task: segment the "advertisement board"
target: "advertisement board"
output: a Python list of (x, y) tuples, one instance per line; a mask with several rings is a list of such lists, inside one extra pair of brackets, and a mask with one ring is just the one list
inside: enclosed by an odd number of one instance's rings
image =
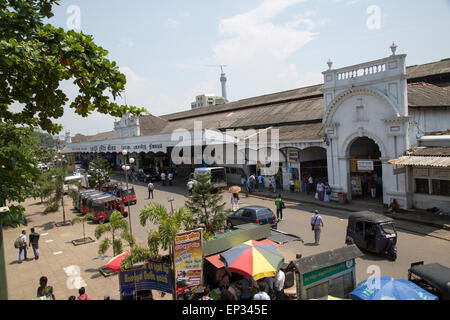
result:
[(175, 278), (175, 288), (177, 296), (185, 291), (186, 289), (191, 290), (196, 287), (202, 285), (203, 265), (202, 234), (202, 229), (197, 229), (177, 234), (175, 238), (173, 254)]
[(123, 295), (132, 295), (135, 291), (154, 290), (168, 293), (172, 293), (173, 289), (172, 285), (171, 268), (170, 264), (158, 262), (151, 262), (140, 267), (124, 271), (119, 272), (120, 290)]

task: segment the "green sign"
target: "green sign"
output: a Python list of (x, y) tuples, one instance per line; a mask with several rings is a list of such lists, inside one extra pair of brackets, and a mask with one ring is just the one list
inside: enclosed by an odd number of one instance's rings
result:
[(345, 262), (330, 266), (317, 270), (307, 273), (303, 274), (303, 286), (307, 286), (314, 283), (318, 282), (335, 274), (345, 271), (354, 267), (354, 259)]

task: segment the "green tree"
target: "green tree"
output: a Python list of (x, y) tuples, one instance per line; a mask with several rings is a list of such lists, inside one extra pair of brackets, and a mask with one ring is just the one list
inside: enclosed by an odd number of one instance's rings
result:
[(209, 239), (214, 233), (225, 228), (227, 215), (228, 211), (224, 211), (225, 204), (222, 194), (219, 192), (215, 192), (214, 184), (211, 181), (211, 174), (196, 174), (195, 179), (198, 183), (193, 186), (192, 196), (186, 196), (187, 199), (185, 205), (194, 215), (196, 227), (201, 227), (208, 232), (205, 232), (205, 239)]
[(90, 175), (88, 183), (91, 188), (97, 187), (97, 188), (104, 184), (105, 182), (109, 180), (111, 173), (110, 165), (108, 161), (106, 159), (99, 157), (97, 157), (97, 158), (91, 161), (89, 165), (88, 175)]
[(160, 250), (169, 251), (170, 255), (171, 255), (173, 248), (172, 248), (175, 237), (179, 232), (192, 229), (194, 221), (191, 211), (184, 207), (178, 209), (170, 216), (163, 205), (155, 203), (149, 203), (140, 213), (140, 223), (144, 228), (148, 222), (159, 227), (156, 229), (150, 230), (148, 234), (147, 245), (147, 249), (138, 245), (132, 248), (130, 254), (122, 261), (121, 268), (131, 268), (134, 264), (148, 260), (161, 258)]
[[(27, 0), (2, 0), (0, 6), (0, 119), (7, 120), (15, 124), (37, 126), (52, 134), (59, 133), (63, 127), (50, 119), (59, 119), (64, 113), (64, 107), (69, 101), (66, 94), (59, 88), (62, 81), (71, 80), (80, 92), (69, 105), (79, 115), (85, 117), (95, 111), (116, 117), (120, 117), (128, 111), (134, 114), (142, 114), (145, 110), (130, 106), (122, 106), (110, 101), (109, 93), (114, 100), (124, 91), (126, 80), (125, 75), (120, 72), (117, 64), (107, 59), (108, 51), (93, 43), (93, 37), (73, 30), (66, 31), (62, 28), (57, 28), (43, 21), (53, 17), (52, 7), (59, 4), (59, 0), (43, 0), (39, 1)], [(15, 112), (8, 108), (15, 102), (24, 106), (21, 111)]]
[[(129, 226), (127, 221), (121, 219), (122, 217), (121, 213), (115, 210), (110, 217), (110, 223), (108, 224), (99, 225), (95, 230), (95, 236), (98, 241), (101, 237), (106, 234), (110, 232), (111, 238), (105, 237), (99, 245), (98, 253), (102, 255), (106, 253), (111, 246), (113, 250), (113, 256), (123, 253), (123, 240), (125, 240), (132, 249), (135, 246), (136, 242), (134, 238), (129, 231)], [(122, 232), (118, 235), (117, 232)]]
[(94, 216), (90, 213), (89, 213), (85, 215), (80, 217), (74, 217), (72, 220), (72, 225), (74, 225), (78, 223), (81, 223), (83, 227), (83, 236), (82, 240), (84, 241), (86, 240), (85, 231), (85, 223), (89, 220), (95, 219), (94, 218)]

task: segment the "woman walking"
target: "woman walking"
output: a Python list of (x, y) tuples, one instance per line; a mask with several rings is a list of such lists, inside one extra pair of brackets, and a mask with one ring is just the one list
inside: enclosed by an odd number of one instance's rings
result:
[(232, 210), (234, 212), (238, 210), (239, 208), (239, 195), (237, 193), (233, 193), (231, 198)]

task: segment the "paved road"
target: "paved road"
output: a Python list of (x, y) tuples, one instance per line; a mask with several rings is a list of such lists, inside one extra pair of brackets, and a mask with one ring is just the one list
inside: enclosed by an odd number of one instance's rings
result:
[[(450, 239), (450, 232), (443, 230), (437, 230), (431, 227), (418, 225), (413, 223), (399, 221), (397, 225), (398, 229), (398, 259), (394, 262), (389, 261), (386, 257), (367, 254), (357, 260), (357, 282), (367, 279), (370, 274), (366, 273), (369, 266), (377, 265), (380, 269), (381, 275), (388, 275), (398, 278), (407, 278), (407, 271), (411, 263), (422, 260), (426, 263), (440, 263), (450, 267), (449, 241), (444, 238)], [(344, 242), (347, 223), (348, 212), (331, 209), (319, 208), (325, 223), (320, 246), (313, 246), (314, 236), (309, 223), (312, 211), (317, 208), (310, 205), (299, 205), (295, 203), (287, 202), (287, 207), (284, 211), (284, 219), (279, 224), (279, 230), (297, 235), (304, 239), (304, 244), (298, 243), (287, 244), (281, 248), (289, 260), (294, 259), (296, 252), (306, 256), (345, 246)], [(148, 194), (145, 184), (134, 184), (138, 200), (137, 204), (131, 207), (132, 230), (139, 243), (145, 244), (148, 230), (155, 227), (151, 225), (144, 227), (140, 226), (138, 219), (138, 213), (151, 201), (146, 199)], [(169, 195), (174, 197), (173, 206), (177, 208), (184, 205), (186, 189), (182, 180), (174, 186), (163, 186), (159, 183), (155, 183), (155, 201), (164, 205), (170, 210)], [(240, 202), (240, 207), (248, 205), (261, 205), (269, 207), (274, 211), (275, 207), (273, 200), (254, 197), (245, 198), (245, 195)], [(231, 208), (231, 196), (227, 193), (223, 193), (227, 208)]]

